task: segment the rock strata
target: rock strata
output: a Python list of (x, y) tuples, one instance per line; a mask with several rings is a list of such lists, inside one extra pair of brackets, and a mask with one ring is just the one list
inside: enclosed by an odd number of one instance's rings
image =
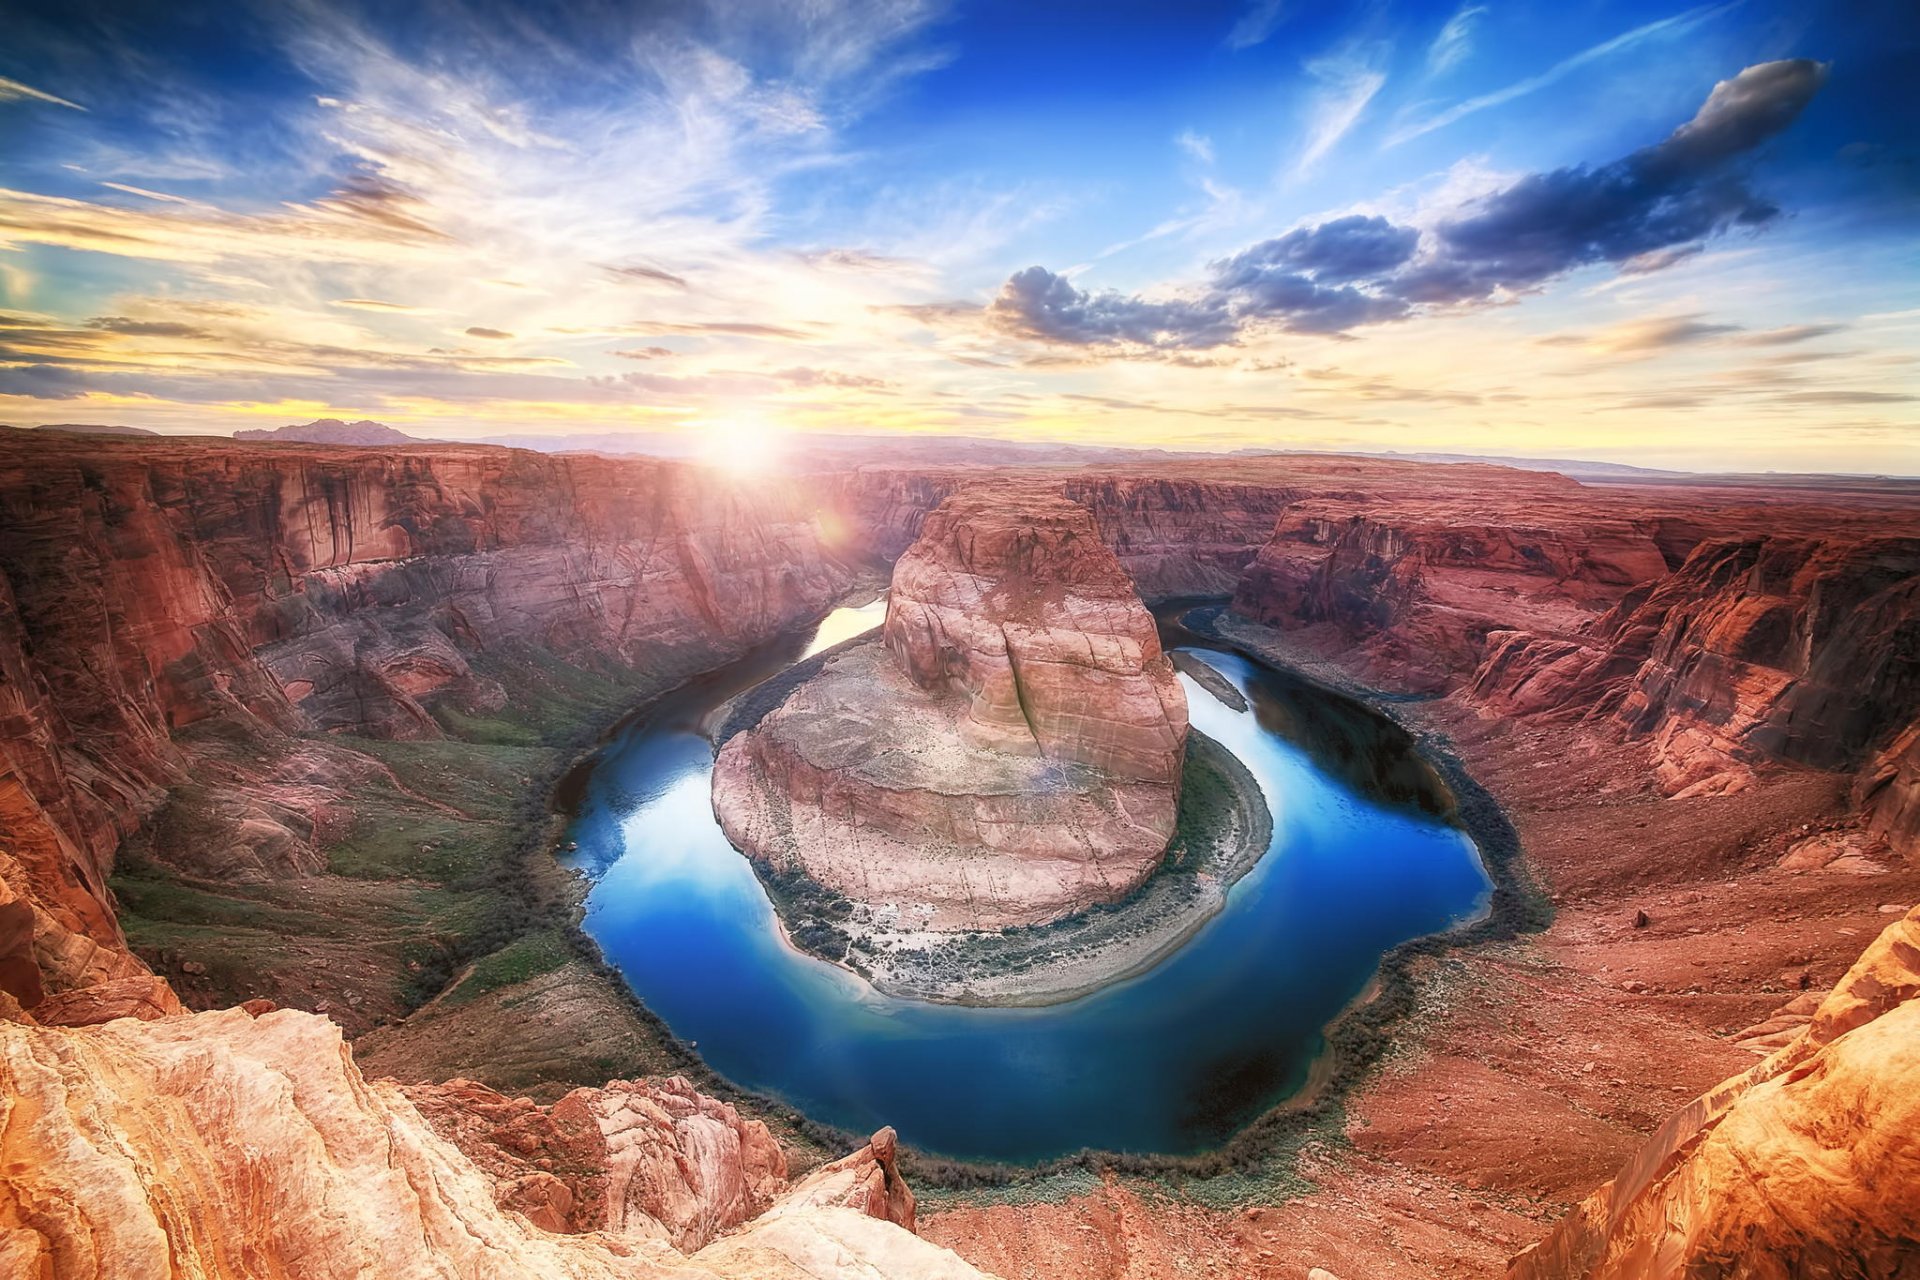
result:
[[(461, 1115), (430, 1125), (399, 1085), (362, 1078), (333, 1023), (304, 1013), (226, 1011), (69, 1029), (0, 1022), (0, 1274), (137, 1280), (240, 1280), (294, 1275), (324, 1280), (388, 1276), (529, 1280), (906, 1279), (966, 1280), (980, 1273), (896, 1224), (905, 1189), (891, 1190), (879, 1154), (868, 1148), (750, 1221), (738, 1215), (785, 1189), (768, 1151), (721, 1106), (678, 1083), (616, 1085), (573, 1108), (542, 1109), (468, 1086), (446, 1085), (428, 1107)], [(560, 1169), (591, 1146), (596, 1132), (606, 1137), (608, 1206), (625, 1205), (623, 1218), (578, 1232), (568, 1218), (562, 1173), (547, 1173), (542, 1199), (536, 1173), (500, 1181), (507, 1156)], [(613, 1192), (623, 1167), (629, 1184), (726, 1186), (728, 1193), (689, 1217), (682, 1202)], [(821, 1189), (842, 1174), (880, 1199)], [(722, 1129), (745, 1139), (739, 1149), (710, 1142)], [(463, 1153), (475, 1144), (496, 1149), (486, 1162)], [(456, 1144), (435, 1131), (448, 1122), (461, 1132)], [(623, 1147), (619, 1133), (648, 1135)]]
[(1185, 697), (1148, 614), (1084, 508), (1048, 494), (1007, 498), (962, 493), (928, 516), (921, 537), (896, 566), (883, 643), (839, 653), (760, 722), (722, 747), (714, 775), (715, 812), (734, 844), (779, 869), (796, 870), (874, 910), (908, 913), (933, 930), (1039, 923), (1127, 892), (1153, 871), (1173, 834), (1187, 731)]

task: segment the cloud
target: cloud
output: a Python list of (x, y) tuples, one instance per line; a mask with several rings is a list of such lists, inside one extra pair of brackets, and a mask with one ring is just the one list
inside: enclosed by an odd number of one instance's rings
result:
[(667, 285), (684, 290), (690, 286), (684, 277), (662, 269), (643, 264), (607, 265), (602, 268), (615, 280), (628, 280)]
[(1184, 129), (1175, 138), (1176, 145), (1193, 159), (1203, 165), (1212, 165), (1215, 161), (1215, 151), (1211, 139), (1191, 129)]
[(88, 109), (69, 100), (5, 77), (0, 77), (0, 102), (28, 100), (42, 102), (84, 112)]
[(1351, 215), (1309, 228), (1301, 228), (1251, 247), (1220, 264), (1231, 273), (1255, 267), (1280, 267), (1312, 273), (1319, 282), (1343, 282), (1384, 275), (1408, 261), (1418, 248), (1419, 234), (1413, 227), (1396, 225), (1383, 217)]
[(1286, 0), (1249, 0), (1247, 6), (1227, 35), (1225, 43), (1229, 49), (1238, 51), (1257, 46), (1270, 38), (1282, 23), (1286, 12)]
[(1828, 323), (1789, 326), (1748, 334), (1737, 340), (1741, 345), (1767, 347), (1796, 344), (1846, 331), (1850, 327), (1844, 324)]
[(1457, 11), (1442, 28), (1429, 48), (1427, 58), (1430, 73), (1437, 75), (1442, 74), (1466, 58), (1471, 51), (1473, 29), (1479, 19), (1489, 11), (1485, 5), (1467, 4)]
[(100, 186), (158, 202), (185, 205), (191, 205), (197, 203), (186, 198), (113, 181), (101, 181)]
[(367, 298), (343, 298), (330, 301), (330, 305), (354, 309), (381, 312), (404, 313), (416, 313), (425, 310), (414, 306)]
[(816, 334), (794, 327), (757, 322), (733, 321), (640, 324), (627, 327), (630, 332), (639, 333), (706, 335), (720, 335), (788, 341), (810, 341)]
[(1454, 302), (1484, 299), (1497, 290), (1521, 291), (1584, 265), (1644, 261), (1648, 255), (1699, 243), (1734, 226), (1757, 227), (1777, 217), (1778, 207), (1752, 193), (1730, 166), (1741, 156), (1790, 125), (1826, 80), (1827, 66), (1807, 59), (1756, 65), (1717, 85), (1699, 112), (1664, 141), (1597, 168), (1577, 166), (1529, 176), (1485, 198), (1435, 229), (1435, 253), (1424, 266), (1417, 265), (1399, 285), (1410, 302)]
[(1306, 67), (1308, 74), (1321, 86), (1310, 111), (1305, 144), (1294, 168), (1295, 176), (1306, 174), (1354, 127), (1367, 107), (1386, 82), (1386, 74), (1357, 52), (1351, 51), (1309, 62)]
[(1632, 321), (1590, 334), (1563, 334), (1540, 340), (1547, 345), (1577, 346), (1611, 354), (1651, 353), (1676, 347), (1696, 344), (1741, 332), (1741, 326), (1707, 321), (1698, 313)]
[(467, 336), (491, 340), (511, 340), (514, 336), (511, 332), (480, 326), (471, 326), (464, 331)]
[(632, 360), (650, 360), (670, 357), (675, 354), (671, 349), (663, 346), (650, 346), (644, 348), (621, 350), (616, 350), (610, 353), (617, 357)]
[[(1663, 141), (1598, 167), (1576, 166), (1530, 175), (1464, 205), (1426, 231), (1379, 216), (1352, 215), (1288, 232), (1211, 264), (1203, 289), (1163, 302), (1111, 291), (1089, 292), (1039, 266), (1011, 276), (987, 310), (989, 321), (1002, 332), (1055, 344), (1111, 348), (1123, 355), (1231, 344), (1249, 326), (1272, 325), (1294, 332), (1336, 334), (1353, 327), (1404, 318), (1422, 310), (1480, 303), (1527, 291), (1581, 267), (1604, 264), (1639, 272), (1682, 259), (1714, 236), (1736, 227), (1759, 228), (1776, 218), (1778, 207), (1751, 192), (1737, 168), (1745, 156), (1790, 125), (1822, 86), (1828, 68), (1805, 59), (1755, 65), (1716, 85), (1698, 112)], [(1645, 350), (1730, 330), (1690, 318), (1618, 339), (1616, 350)]]
[(1736, 5), (1739, 0), (1728, 3), (1701, 6), (1667, 18), (1648, 23), (1573, 55), (1543, 72), (1496, 91), (1470, 99), (1397, 131), (1387, 141), (1386, 146), (1395, 146), (1454, 123), (1467, 116), (1536, 92), (1557, 82), (1578, 68), (1649, 40), (1683, 34)]
[(1232, 341), (1238, 329), (1222, 301), (1153, 301), (1112, 291), (1092, 293), (1078, 289), (1069, 279), (1035, 265), (1012, 275), (988, 308), (989, 321), (1003, 331), (1020, 337), (1072, 345), (1131, 345), (1151, 348), (1219, 346)]
[(214, 337), (213, 333), (203, 327), (172, 321), (139, 320), (121, 316), (100, 316), (87, 321), (88, 328), (129, 336), (203, 339)]

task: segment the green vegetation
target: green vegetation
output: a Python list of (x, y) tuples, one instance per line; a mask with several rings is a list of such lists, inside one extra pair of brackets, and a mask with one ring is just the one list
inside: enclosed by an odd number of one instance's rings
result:
[(453, 1007), (466, 1003), (486, 993), (525, 982), (558, 969), (574, 958), (572, 949), (564, 936), (555, 929), (547, 928), (520, 936), (504, 947), (478, 960), (444, 997), (445, 1003)]

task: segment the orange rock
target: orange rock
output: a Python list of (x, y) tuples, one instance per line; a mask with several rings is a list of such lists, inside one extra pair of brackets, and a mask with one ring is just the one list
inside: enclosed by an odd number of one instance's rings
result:
[[(530, 1171), (499, 1185), (456, 1146), (439, 1137), (397, 1085), (363, 1080), (335, 1025), (314, 1015), (285, 1010), (256, 1018), (230, 1010), (75, 1029), (0, 1023), (0, 1272), (10, 1275), (149, 1277), (216, 1280), (293, 1276), (330, 1280), (375, 1276), (504, 1280), (759, 1280), (803, 1276), (824, 1280), (975, 1280), (981, 1273), (889, 1222), (825, 1203), (785, 1204), (687, 1258), (661, 1242), (603, 1232), (557, 1234), (542, 1227), (577, 1212), (563, 1178)], [(476, 1095), (504, 1115), (538, 1112), (531, 1102)], [(718, 1104), (668, 1088), (698, 1115)]]
[(35, 1020), (45, 1026), (90, 1026), (125, 1018), (149, 1021), (183, 1013), (183, 1006), (165, 979), (150, 974), (131, 976), (51, 995), (32, 1008)]
[(1920, 909), (1886, 929), (1819, 1007), (1804, 1031), (1754, 1069), (1722, 1084), (1669, 1119), (1613, 1181), (1580, 1205), (1547, 1239), (1512, 1260), (1510, 1280), (1664, 1280), (1726, 1273), (1772, 1280), (1827, 1274), (1891, 1279), (1911, 1275), (1920, 1251), (1920, 1032)]

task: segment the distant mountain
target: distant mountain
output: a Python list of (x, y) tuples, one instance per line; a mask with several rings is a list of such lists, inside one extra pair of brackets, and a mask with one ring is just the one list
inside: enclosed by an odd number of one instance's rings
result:
[[(835, 433), (795, 433), (782, 440), (783, 452), (792, 463), (843, 468), (867, 463), (901, 465), (1038, 465), (1103, 463), (1206, 455), (1194, 452), (945, 435), (874, 435)], [(637, 454), (665, 458), (698, 457), (703, 451), (703, 438), (694, 432), (614, 432), (557, 436), (517, 435), (477, 437), (474, 442), (544, 452), (591, 452), (609, 454)]]
[(252, 442), (270, 441), (361, 446), (372, 446), (430, 442), (403, 432), (374, 420), (361, 420), (350, 423), (335, 419), (322, 419), (303, 424), (289, 425), (274, 429), (256, 429), (236, 431), (233, 439)]
[(46, 431), (79, 434), (122, 436), (154, 436), (159, 433), (146, 429), (132, 426), (109, 424), (53, 423), (55, 424), (40, 424), (36, 429)]

